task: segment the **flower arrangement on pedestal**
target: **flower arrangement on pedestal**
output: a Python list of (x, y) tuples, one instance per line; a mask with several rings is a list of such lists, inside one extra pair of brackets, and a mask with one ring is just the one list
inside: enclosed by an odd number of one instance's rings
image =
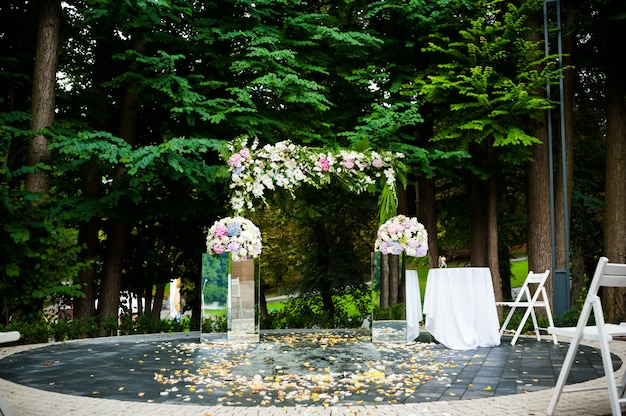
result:
[(225, 155), (231, 175), (231, 207), (237, 214), (245, 209), (254, 210), (256, 199), (264, 200), (264, 195), (267, 190), (273, 191), (277, 188), (283, 188), (292, 194), (297, 187), (304, 183), (320, 188), (335, 178), (351, 192), (359, 193), (367, 189), (375, 189), (375, 183), (381, 182), (384, 197), (397, 202), (395, 198), (396, 172), (403, 172), (405, 166), (398, 160), (405, 156), (401, 153), (379, 152), (368, 150), (361, 152), (343, 149), (320, 149), (298, 146), (287, 140), (261, 147), (256, 140), (250, 146), (245, 138), (229, 143), (229, 154)]
[(261, 233), (258, 227), (249, 220), (239, 216), (234, 217), (226, 217), (215, 222), (208, 232), (206, 239), (207, 252), (212, 255), (219, 255), (226, 252), (231, 253), (233, 261), (240, 261), (258, 257), (262, 249), (262, 244)]
[(426, 229), (416, 218), (407, 217), (403, 215), (399, 215), (388, 220), (379, 228), (375, 245), (375, 250), (379, 251), (383, 254), (391, 254), (398, 255), (404, 253), (409, 256), (414, 257), (422, 257), (426, 256), (428, 249), (428, 235)]

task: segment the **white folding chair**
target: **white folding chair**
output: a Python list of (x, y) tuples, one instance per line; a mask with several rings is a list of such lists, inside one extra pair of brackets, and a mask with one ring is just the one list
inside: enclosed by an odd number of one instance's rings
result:
[[(615, 336), (626, 336), (626, 325), (605, 324), (601, 300), (598, 295), (599, 289), (603, 287), (626, 287), (626, 264), (609, 263), (607, 257), (600, 257), (591, 284), (576, 327), (548, 327), (548, 333), (572, 339), (562, 367), (547, 412), (548, 416), (553, 414), (562, 393), (602, 389), (605, 387), (564, 388), (569, 374), (576, 357), (581, 340), (597, 341), (599, 343), (612, 412), (613, 415), (622, 415), (620, 405), (626, 402), (624, 397), (625, 380), (624, 376), (620, 383), (616, 383), (609, 347), (609, 343)], [(589, 318), (592, 312), (595, 320), (595, 326), (587, 326)]]
[[(500, 330), (500, 337), (506, 332), (515, 333), (511, 341), (511, 345), (515, 345), (527, 321), (529, 316), (531, 316), (536, 336), (538, 341), (540, 340), (540, 330), (548, 331), (544, 328), (538, 326), (537, 318), (535, 312), (535, 307), (544, 308), (547, 316), (550, 327), (554, 327), (553, 319), (547, 294), (544, 286), (549, 276), (549, 269), (542, 273), (537, 274), (530, 271), (523, 285), (514, 301), (495, 302), (497, 306), (506, 306), (511, 308)], [(527, 308), (518, 327), (515, 331), (507, 329), (508, 324), (517, 308)], [(536, 284), (537, 286), (532, 297), (529, 285)], [(557, 337), (553, 334), (553, 342), (557, 345)]]

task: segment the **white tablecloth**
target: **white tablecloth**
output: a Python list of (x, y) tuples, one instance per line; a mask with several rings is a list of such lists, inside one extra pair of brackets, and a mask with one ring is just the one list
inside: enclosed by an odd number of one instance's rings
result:
[(424, 299), (423, 313), (426, 315), (425, 328), (434, 338), (448, 348), (462, 350), (480, 347), (493, 347), (500, 344), (499, 325), (490, 271), (486, 268), (463, 267), (465, 268), (451, 268), (431, 269), (428, 274)]
[(418, 275), (416, 270), (406, 270), (405, 276), (406, 278), (406, 342), (410, 343), (419, 337), (419, 322), (423, 321), (421, 298)]

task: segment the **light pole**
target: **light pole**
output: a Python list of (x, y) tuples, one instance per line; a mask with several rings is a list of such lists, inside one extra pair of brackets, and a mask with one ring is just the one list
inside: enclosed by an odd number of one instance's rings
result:
[[(569, 234), (566, 162), (565, 135), (563, 78), (559, 76), (559, 105), (561, 169), (563, 196), (564, 235), (565, 267), (557, 269), (556, 260), (555, 194), (554, 175), (552, 110), (548, 108), (547, 113), (548, 140), (550, 171), (550, 199), (551, 221), (551, 262), (553, 281), (553, 295), (554, 315), (560, 315), (570, 308), (570, 292), (569, 257)], [(560, 0), (544, 0), (543, 5), (544, 27), (544, 49), (546, 58), (550, 53), (548, 4), (554, 4), (556, 9), (557, 39), (557, 53), (559, 69), (563, 69), (562, 60), (562, 41)], [(547, 97), (551, 99), (551, 80), (547, 79)]]

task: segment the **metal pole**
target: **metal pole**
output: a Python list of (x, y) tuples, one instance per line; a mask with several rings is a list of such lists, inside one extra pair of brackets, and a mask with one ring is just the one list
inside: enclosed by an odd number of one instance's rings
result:
[[(571, 308), (571, 287), (570, 264), (569, 241), (569, 217), (568, 194), (567, 168), (565, 124), (564, 92), (563, 77), (559, 77), (559, 83), (560, 119), (561, 153), (562, 168), (563, 196), (564, 227), (565, 270), (562, 271), (565, 273), (565, 304), (566, 310)], [(557, 20), (558, 30), (557, 37), (559, 70), (563, 70), (563, 64), (562, 57), (563, 53), (562, 42), (562, 26), (560, 0), (557, 0)]]
[[(553, 302), (555, 315), (560, 315), (570, 309), (570, 290), (569, 265), (569, 236), (568, 215), (566, 165), (565, 136), (564, 109), (563, 103), (564, 99), (563, 82), (560, 76), (559, 81), (560, 137), (561, 150), (563, 197), (565, 268), (556, 269), (556, 240), (555, 217), (555, 193), (554, 182), (552, 114), (551, 109), (547, 109), (547, 120), (549, 155), (550, 171), (550, 204), (551, 226), (551, 245), (552, 257), (551, 261), (553, 274)], [(548, 3), (556, 3), (557, 35), (557, 48), (559, 69), (562, 69), (562, 42), (561, 27), (560, 0), (544, 0), (543, 6), (544, 20), (544, 51), (546, 58), (549, 54), (549, 34)], [(547, 98), (551, 97), (550, 79), (547, 79)]]

